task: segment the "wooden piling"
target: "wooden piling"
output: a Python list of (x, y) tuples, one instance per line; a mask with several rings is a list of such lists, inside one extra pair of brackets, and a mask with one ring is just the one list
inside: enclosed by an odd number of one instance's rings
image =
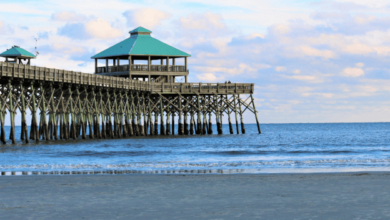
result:
[(146, 111), (146, 106), (145, 95), (146, 94), (142, 93), (142, 104), (143, 106), (142, 111), (144, 123), (143, 122), (144, 126), (144, 135), (147, 136), (148, 134), (148, 128), (149, 124), (147, 119), (147, 115), (148, 115)]
[(234, 93), (233, 95), (234, 109), (235, 115), (236, 127), (236, 131), (238, 135), (239, 133), (238, 118), (237, 112), (236, 97)]
[[(79, 87), (76, 87), (76, 93), (78, 97), (78, 101), (79, 115), (80, 120), (81, 132), (82, 139), (86, 139), (86, 126), (87, 126), (86, 122), (85, 111), (83, 107), (81, 99), (83, 98), (81, 97)], [(84, 100), (83, 104), (85, 104), (85, 97)], [(85, 88), (84, 91), (85, 93)]]
[(184, 135), (189, 135), (188, 124), (187, 112), (184, 112)]
[[(96, 134), (97, 138), (102, 139), (101, 129), (100, 122), (100, 118), (101, 112), (99, 107), (101, 106), (99, 105), (96, 97), (95, 88), (93, 88), (92, 93), (92, 94), (94, 98), (94, 105), (95, 113), (96, 127), (95, 125)], [(99, 101), (101, 102), (101, 95)]]
[[(231, 121), (230, 112), (231, 114), (230, 110), (230, 106), (227, 106), (227, 110), (228, 118), (229, 128), (230, 134), (233, 134), (234, 133), (233, 128), (233, 126)], [(228, 98), (226, 94), (226, 99), (228, 102)]]
[(251, 93), (250, 98), (251, 96), (251, 101), (252, 103), (255, 116), (257, 124), (259, 134), (261, 134), (261, 131), (259, 123), (256, 109), (254, 99)]
[(1, 127), (0, 131), (1, 133), (0, 138), (2, 143), (5, 144), (6, 144), (5, 124), (6, 106), (6, 98), (4, 85), (0, 85), (1, 86), (1, 90), (0, 107), (0, 117)]
[(154, 127), (152, 119), (152, 115), (151, 102), (150, 95), (148, 95), (148, 123), (150, 127), (149, 133), (150, 131), (150, 135), (154, 135)]
[(142, 118), (142, 113), (141, 102), (140, 97), (138, 91), (137, 94), (137, 100), (138, 110), (137, 115), (138, 119), (139, 127), (140, 136), (145, 136), (144, 130), (144, 126)]
[(213, 134), (212, 124), (212, 120), (211, 111), (209, 113), (209, 123), (208, 134)]
[(63, 116), (61, 111), (61, 114), (59, 116), (60, 124), (59, 122), (60, 126), (59, 125), (60, 129), (60, 137), (61, 141), (63, 139), (65, 139), (64, 136), (64, 131)]
[(110, 99), (111, 97), (109, 93), (109, 90), (106, 90), (107, 102), (108, 107), (109, 111), (107, 113), (106, 125), (107, 135), (106, 133), (108, 139), (109, 138), (114, 138), (114, 135), (112, 129), (112, 118), (111, 114), (112, 110), (111, 103)]
[(206, 134), (208, 134), (208, 127), (209, 125), (207, 119), (207, 114), (206, 111), (203, 115), (203, 121), (204, 119), (203, 124), (203, 131), (204, 133), (203, 132), (204, 136)]
[(203, 135), (207, 134), (207, 126), (208, 126), (207, 122), (207, 118), (206, 114), (207, 114), (204, 110), (203, 112), (203, 122), (202, 133)]
[(131, 102), (129, 100), (128, 94), (129, 93), (125, 92), (126, 106), (126, 120), (128, 132), (129, 136), (133, 136), (134, 135), (133, 131), (132, 122), (131, 109), (130, 111), (131, 107)]
[(124, 105), (123, 100), (124, 96), (122, 91), (120, 91), (120, 117), (122, 132), (123, 130), (122, 136), (124, 137), (128, 137), (127, 123), (126, 118), (127, 114), (126, 113), (126, 109)]
[(157, 135), (158, 135), (158, 112), (155, 112), (154, 115), (154, 120), (155, 118), (154, 122), (155, 120), (154, 127), (155, 125), (154, 130), (154, 134)]
[(201, 133), (202, 135), (202, 130), (201, 132), (202, 127), (201, 116), (201, 112), (200, 108), (201, 110), (200, 99), (200, 95), (197, 95), (197, 125), (196, 134), (200, 135)]
[(70, 115), (68, 109), (66, 109), (65, 120), (65, 125), (66, 133), (65, 131), (66, 139), (67, 140), (69, 140), (70, 136)]
[(114, 134), (119, 138), (121, 138), (122, 137), (121, 124), (120, 112), (119, 111), (118, 104), (117, 91), (114, 91), (114, 104), (115, 108), (114, 121)]
[(165, 135), (165, 127), (164, 120), (163, 101), (161, 96), (160, 98), (160, 121), (161, 119), (160, 126), (160, 135)]
[[(4, 144), (6, 144), (6, 140), (5, 127), (5, 110), (4, 113), (1, 109), (0, 113), (1, 129), (1, 142)], [(0, 103), (2, 104), (4, 103)], [(3, 106), (5, 105), (1, 105)]]
[(172, 116), (171, 123), (172, 121), (171, 126), (172, 126), (171, 131), (172, 135), (176, 134), (175, 133), (175, 119), (174, 121), (175, 116), (174, 118), (175, 114), (173, 111)]
[(182, 108), (182, 104), (181, 97), (179, 97), (179, 110), (180, 108), (178, 115), (179, 116), (178, 119), (178, 133), (179, 135), (183, 135), (184, 134), (184, 130), (182, 117), (183, 113)]
[(15, 114), (16, 109), (13, 107), (15, 106), (13, 100), (14, 100), (13, 89), (12, 87), (11, 89), (11, 81), (10, 79), (8, 83), (9, 99), (9, 108), (11, 123), (10, 139), (12, 140), (12, 144), (14, 144), (16, 143), (15, 138)]
[(221, 134), (221, 129), (220, 114), (220, 106), (219, 104), (217, 95), (215, 95), (214, 98), (216, 106), (215, 117), (216, 117), (217, 131), (218, 134)]
[(168, 110), (166, 113), (167, 120), (166, 123), (166, 135), (170, 135), (171, 134), (170, 127), (170, 113)]
[(57, 140), (59, 139), (58, 134), (58, 122), (59, 118), (57, 114), (54, 113), (54, 116), (53, 116), (55, 120), (54, 121), (54, 139)]
[[(190, 115), (190, 135), (193, 135), (194, 133), (194, 112), (191, 112)], [(196, 128), (195, 129), (196, 131)]]
[(23, 83), (25, 82), (21, 81), (20, 87), (21, 93), (21, 98), (22, 108), (21, 113), (22, 121), (21, 136), (21, 140), (25, 140), (27, 144), (28, 142), (29, 144), (28, 132), (26, 118), (26, 110), (25, 95), (25, 91), (26, 93)]
[(75, 110), (73, 104), (72, 90), (69, 86), (68, 88), (70, 104), (70, 106), (71, 120), (72, 120), (71, 125), (71, 135), (74, 141), (75, 139), (76, 141), (76, 117)]
[(221, 103), (219, 111), (220, 111), (219, 118), (220, 116), (220, 134), (223, 134), (223, 116), (224, 110), (223, 105), (224, 107), (223, 102), (223, 95), (220, 96), (221, 100)]
[(242, 134), (245, 134), (245, 128), (243, 118), (243, 114), (242, 110), (241, 105), (240, 95), (238, 93), (238, 102), (240, 115), (241, 127)]
[(42, 102), (41, 100), (42, 106), (42, 110), (40, 111), (44, 113), (40, 116), (43, 117), (42, 124), (43, 122), (43, 130), (45, 137), (46, 140), (49, 140), (49, 135), (47, 121), (47, 117), (46, 113), (47, 109), (46, 101), (45, 99), (46, 91), (43, 85), (43, 83), (40, 83), (41, 93)]

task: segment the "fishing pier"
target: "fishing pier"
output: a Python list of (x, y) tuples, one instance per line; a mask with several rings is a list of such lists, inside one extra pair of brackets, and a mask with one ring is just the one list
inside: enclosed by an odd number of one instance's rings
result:
[[(20, 112), (21, 122), (21, 128), (20, 139), (27, 143), (31, 141), (68, 139), (121, 138), (133, 136), (160, 135), (175, 135), (175, 121), (177, 121), (177, 135), (205, 135), (214, 133), (212, 124), (214, 120), (218, 128), (215, 133), (222, 134), (222, 116), (227, 114), (230, 134), (239, 133), (245, 134), (245, 126), (243, 120), (243, 113), (248, 110), (255, 114), (258, 132), (261, 133), (253, 96), (254, 88), (254, 83), (188, 83), (188, 76), (187, 59), (190, 55), (158, 40), (150, 36), (151, 32), (144, 28), (140, 27), (130, 32), (130, 37), (92, 57), (95, 61), (95, 74), (84, 73), (50, 68), (31, 66), (31, 61), (35, 56), (22, 48), (15, 46), (1, 54), (6, 60), (0, 63), (0, 99), (1, 143), (6, 145), (7, 139), (16, 144), (15, 118), (16, 112)], [(5, 121), (8, 116), (11, 124), (10, 132), (6, 135), (5, 126)], [(31, 125), (28, 131), (26, 112), (31, 112)], [(101, 60), (105, 61), (104, 66), (98, 66)], [(175, 65), (180, 58), (183, 65)], [(147, 64), (135, 64), (136, 60)], [(233, 127), (232, 116), (236, 121)], [(177, 81), (181, 78), (183, 82)]]

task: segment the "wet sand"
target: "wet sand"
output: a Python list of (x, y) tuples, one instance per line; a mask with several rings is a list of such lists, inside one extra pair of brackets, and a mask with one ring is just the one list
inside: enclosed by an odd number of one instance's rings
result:
[(52, 176), (10, 176), (0, 177), (0, 219), (201, 219), (335, 219), (390, 219), (390, 173), (372, 173), (302, 174), (268, 174), (206, 175), (74, 175)]

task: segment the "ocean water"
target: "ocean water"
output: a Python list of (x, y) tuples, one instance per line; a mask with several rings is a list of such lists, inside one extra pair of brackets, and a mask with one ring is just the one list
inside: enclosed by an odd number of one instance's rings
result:
[[(317, 124), (261, 124), (262, 134), (257, 134), (257, 128), (255, 124), (246, 124), (246, 134), (230, 134), (228, 125), (223, 126), (224, 131), (223, 135), (155, 136), (112, 139), (42, 141), (25, 144), (18, 140), (14, 146), (9, 140), (6, 145), (0, 144), (0, 173), (20, 172), (33, 173), (41, 172), (62, 173), (123, 173), (236, 173), (309, 172), (367, 171), (379, 171), (390, 170), (390, 123), (321, 123)], [(17, 133), (16, 137), (20, 137), (20, 127), (16, 127)], [(6, 127), (8, 136), (10, 127)]]

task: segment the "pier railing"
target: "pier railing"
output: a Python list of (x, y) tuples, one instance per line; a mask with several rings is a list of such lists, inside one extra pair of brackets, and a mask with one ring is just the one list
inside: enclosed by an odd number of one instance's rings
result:
[[(131, 71), (137, 71), (146, 72), (150, 71), (161, 72), (186, 72), (185, 66), (177, 65), (171, 65), (168, 67), (165, 65), (151, 65), (149, 71), (149, 66), (144, 64), (132, 64), (131, 67)], [(98, 67), (97, 68), (96, 72), (99, 73), (107, 73), (120, 72), (124, 72), (129, 71), (129, 65), (122, 65), (118, 66)]]
[(3, 62), (0, 62), (0, 77), (8, 77), (41, 81), (50, 82), (69, 83), (74, 84), (94, 86), (99, 86), (113, 88), (134, 90), (143, 91), (167, 93), (188, 93), (195, 94), (193, 93), (206, 94), (252, 94), (254, 91), (254, 84), (245, 83), (158, 83), (134, 80), (110, 76), (104, 76), (93, 74), (56, 69), (19, 64)]
[(189, 93), (210, 94), (252, 94), (254, 91), (254, 84), (232, 83), (151, 83), (151, 92), (174, 93)]
[(116, 77), (108, 76), (100, 76), (100, 75), (71, 71), (49, 68), (33, 66), (11, 63), (4, 62), (0, 62), (0, 77), (9, 77), (25, 79), (45, 81), (46, 82), (57, 82), (77, 84), (83, 85), (98, 86), (114, 88), (125, 89), (137, 90), (142, 91), (150, 91), (150, 84), (147, 82)]

